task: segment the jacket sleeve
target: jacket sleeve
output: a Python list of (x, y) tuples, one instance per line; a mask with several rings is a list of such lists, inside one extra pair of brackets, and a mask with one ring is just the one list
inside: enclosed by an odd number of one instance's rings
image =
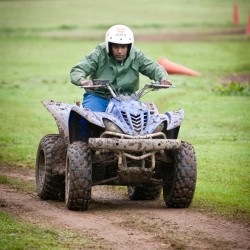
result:
[(147, 57), (144, 53), (139, 50), (137, 52), (137, 57), (139, 65), (139, 72), (148, 77), (152, 80), (159, 81), (165, 79), (167, 80), (168, 78), (168, 74), (164, 68), (159, 64), (153, 61)]
[(71, 69), (70, 74), (71, 82), (76, 85), (80, 85), (80, 82), (85, 79), (96, 71), (98, 67), (98, 59), (100, 55), (100, 51), (98, 47), (98, 45), (91, 53), (87, 55), (75, 66)]

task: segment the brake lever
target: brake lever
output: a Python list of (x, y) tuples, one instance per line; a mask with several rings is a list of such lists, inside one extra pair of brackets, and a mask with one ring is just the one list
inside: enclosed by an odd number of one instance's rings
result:
[(79, 86), (80, 88), (89, 89), (93, 89), (103, 87), (103, 85), (99, 85), (85, 86), (81, 86), (83, 85)]
[(173, 85), (168, 85), (156, 84), (152, 84), (152, 87), (156, 89), (165, 88), (175, 88), (175, 86)]

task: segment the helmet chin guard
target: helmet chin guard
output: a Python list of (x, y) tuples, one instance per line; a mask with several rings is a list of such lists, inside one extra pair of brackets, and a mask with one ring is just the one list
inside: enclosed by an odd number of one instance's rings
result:
[(111, 53), (110, 48), (110, 43), (121, 44), (125, 44), (129, 45), (129, 49), (128, 54), (129, 54), (133, 47), (134, 43), (134, 35), (131, 29), (128, 27), (124, 25), (115, 25), (111, 27), (110, 27), (106, 33), (105, 40), (105, 44), (107, 53), (109, 54)]

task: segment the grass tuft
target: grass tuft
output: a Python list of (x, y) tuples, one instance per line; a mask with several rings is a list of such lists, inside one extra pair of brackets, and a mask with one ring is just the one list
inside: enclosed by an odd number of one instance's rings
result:
[(250, 96), (250, 82), (249, 84), (245, 84), (234, 82), (232, 82), (227, 85), (219, 84), (213, 89), (214, 92), (220, 94), (220, 95), (235, 96)]

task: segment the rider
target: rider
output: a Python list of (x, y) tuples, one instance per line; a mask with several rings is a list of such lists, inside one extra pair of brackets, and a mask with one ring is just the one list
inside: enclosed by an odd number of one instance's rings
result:
[[(89, 86), (93, 85), (92, 79), (97, 79), (108, 80), (115, 89), (117, 91), (121, 93), (132, 94), (139, 88), (139, 72), (153, 80), (158, 81), (162, 84), (171, 84), (168, 80), (168, 75), (164, 68), (144, 55), (140, 50), (134, 47), (134, 36), (132, 30), (128, 27), (124, 25), (114, 25), (106, 31), (105, 42), (96, 46), (96, 47), (91, 53), (87, 55), (74, 67), (72, 69), (70, 73), (72, 83), (79, 86)], [(104, 89), (92, 90), (86, 90), (83, 100), (83, 107), (87, 108), (94, 111), (104, 112), (109, 102), (110, 96), (108, 92)], [(90, 76), (90, 80), (86, 79)]]

